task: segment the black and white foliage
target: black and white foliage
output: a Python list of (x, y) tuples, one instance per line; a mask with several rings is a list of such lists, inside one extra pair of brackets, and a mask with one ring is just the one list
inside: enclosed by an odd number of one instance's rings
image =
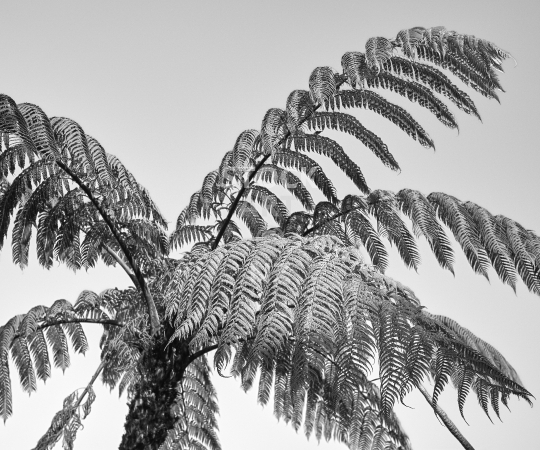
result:
[[(206, 354), (214, 349), (213, 364), (218, 373), (232, 373), (247, 391), (258, 381), (258, 401), (264, 405), (273, 399), (275, 416), (319, 439), (337, 439), (352, 449), (408, 449), (412, 447), (392, 408), (414, 389), (424, 390), (423, 380), (433, 380), (432, 407), (449, 382), (456, 388), (460, 412), (471, 391), (487, 415), (514, 396), (531, 401), (515, 370), (495, 348), (449, 318), (428, 313), (411, 290), (384, 274), (388, 264), (388, 246), (394, 246), (407, 266), (416, 270), (421, 261), (417, 241), (425, 238), (441, 267), (453, 272), (454, 254), (450, 236), (456, 240), (474, 271), (486, 277), (490, 268), (514, 290), (519, 279), (533, 292), (540, 295), (540, 238), (513, 220), (444, 193), (425, 194), (407, 188), (398, 192), (370, 189), (361, 169), (336, 140), (335, 130), (352, 136), (394, 171), (400, 166), (384, 141), (353, 115), (355, 108), (366, 109), (390, 121), (422, 146), (434, 148), (434, 141), (409, 112), (391, 101), (397, 95), (419, 104), (446, 126), (457, 129), (457, 121), (445, 100), (465, 113), (480, 117), (471, 97), (450, 78), (494, 100), (501, 89), (496, 73), (509, 55), (491, 42), (439, 28), (416, 28), (400, 31), (395, 39), (376, 37), (367, 40), (365, 52), (345, 52), (340, 73), (327, 66), (316, 68), (309, 78), (309, 91), (295, 90), (289, 95), (284, 109), (269, 108), (259, 130), (244, 130), (218, 167), (210, 171), (179, 216), (172, 234), (166, 235), (167, 224), (148, 193), (118, 159), (107, 152), (75, 122), (64, 118), (48, 118), (39, 107), (0, 96), (0, 249), (10, 240), (14, 264), (26, 267), (34, 241), (38, 262), (48, 269), (56, 260), (75, 270), (92, 268), (100, 258), (107, 265), (120, 265), (131, 278), (134, 287), (124, 290), (110, 289), (98, 294), (85, 290), (74, 304), (60, 299), (50, 307), (37, 306), (0, 326), (0, 413), (5, 421), (12, 413), (10, 364), (14, 364), (24, 391), (30, 392), (51, 375), (51, 366), (67, 369), (71, 350), (82, 353), (88, 349), (82, 323), (102, 324), (102, 362), (86, 388), (69, 395), (36, 449), (50, 449), (61, 439), (65, 449), (73, 448), (76, 433), (96, 397), (91, 386), (98, 376), (109, 386), (129, 393), (129, 411), (120, 449), (220, 449), (217, 421), (218, 406)], [(310, 152), (327, 158), (351, 180), (358, 191), (340, 197), (325, 169), (327, 162)], [(452, 423), (442, 419), (463, 446), (470, 446)], [(175, 249), (188, 250), (179, 258), (173, 257)]]

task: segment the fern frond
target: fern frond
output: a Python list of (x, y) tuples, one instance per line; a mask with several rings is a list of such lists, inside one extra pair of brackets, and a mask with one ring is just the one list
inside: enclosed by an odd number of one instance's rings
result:
[(256, 174), (253, 179), (254, 182), (261, 181), (270, 184), (275, 184), (283, 187), (289, 191), (302, 205), (308, 212), (314, 209), (315, 205), (310, 193), (299, 178), (291, 172), (273, 164), (264, 164)]
[(272, 159), (273, 163), (289, 169), (294, 169), (306, 175), (314, 182), (316, 186), (332, 204), (337, 204), (339, 200), (338, 201), (336, 190), (331, 180), (326, 175), (320, 165), (306, 155), (301, 154), (297, 152), (291, 152), (277, 152), (273, 154)]
[(472, 114), (480, 119), (476, 106), (470, 96), (453, 84), (447, 76), (435, 67), (396, 56), (394, 56), (388, 62), (383, 65), (383, 70), (421, 83), (431, 89), (435, 92), (443, 95), (451, 101), (461, 110), (468, 114)]
[(362, 173), (358, 165), (351, 160), (340, 145), (332, 139), (318, 135), (296, 135), (288, 139), (287, 144), (289, 148), (292, 143), (296, 151), (315, 152), (331, 158), (332, 160), (358, 188), (362, 193), (368, 193), (369, 189)]
[(399, 214), (399, 210), (392, 194), (381, 190), (376, 190), (371, 193), (367, 200), (370, 207), (370, 212), (376, 218), (379, 228), (393, 245), (395, 245), (401, 257), (406, 264), (416, 270), (419, 264), (420, 260), (419, 254), (414, 239)]
[[(373, 88), (388, 89), (406, 98), (410, 101), (416, 103), (430, 111), (441, 123), (450, 128), (457, 128), (457, 124), (453, 115), (448, 109), (446, 105), (440, 100), (426, 87), (413, 81), (409, 81), (395, 76), (389, 73), (383, 72), (375, 77), (366, 79), (366, 83), (368, 87)], [(418, 140), (423, 146), (434, 147), (432, 140)]]
[(348, 114), (336, 112), (322, 112), (314, 113), (306, 122), (306, 126), (310, 129), (316, 129), (323, 130), (327, 128), (347, 133), (353, 136), (361, 142), (368, 148), (387, 166), (396, 170), (399, 168), (397, 163), (382, 140), (376, 135), (365, 127), (353, 116)]
[(436, 211), (432, 205), (420, 192), (408, 189), (402, 189), (396, 196), (399, 207), (409, 218), (412, 222), (413, 230), (417, 236), (423, 235), (428, 242), (440, 265), (444, 268), (450, 270), (453, 274), (453, 266), (454, 260), (453, 251), (450, 243), (444, 231), (436, 219)]
[(287, 119), (285, 111), (277, 108), (272, 108), (268, 110), (263, 119), (261, 129), (261, 137), (264, 154), (270, 154), (278, 150), (277, 145), (285, 136), (288, 130), (286, 125)]
[[(334, 104), (336, 108), (364, 108), (372, 111), (391, 121), (416, 141), (417, 139), (423, 146), (431, 146), (432, 141), (423, 128), (406, 110), (388, 101), (378, 94), (369, 90), (365, 89), (360, 91), (354, 90), (343, 90), (336, 96)], [(400, 169), (396, 162), (394, 169)]]
[(245, 197), (258, 204), (263, 208), (270, 213), (278, 225), (283, 225), (289, 213), (287, 208), (283, 202), (273, 193), (265, 187), (253, 185), (249, 189), (248, 193)]
[(251, 203), (240, 200), (236, 211), (236, 215), (245, 223), (253, 237), (260, 237), (263, 232), (267, 230), (267, 224), (255, 207)]
[(256, 147), (260, 134), (257, 130), (250, 129), (242, 132), (238, 137), (232, 152), (231, 161), (233, 167), (246, 167), (250, 163), (256, 152)]
[(489, 259), (481, 243), (477, 228), (469, 214), (457, 199), (451, 196), (441, 193), (431, 193), (427, 198), (434, 207), (440, 220), (451, 230), (455, 238), (462, 248), (472, 268), (478, 273), (483, 274), (487, 279), (487, 271), (489, 264)]
[(329, 100), (336, 94), (337, 88), (333, 68), (326, 66), (318, 67), (312, 71), (309, 80), (310, 95), (313, 103), (317, 103), (321, 105), (328, 105)]
[(380, 70), (382, 64), (383, 64), (391, 58), (393, 51), (393, 46), (390, 40), (383, 37), (375, 37), (367, 39), (369, 40), (366, 43), (366, 62), (368, 67), (372, 70), (378, 73)]
[(62, 445), (64, 450), (72, 450), (77, 432), (82, 426), (82, 421), (87, 417), (91, 410), (92, 405), (96, 398), (95, 392), (90, 384), (84, 392), (87, 397), (83, 402), (78, 391), (74, 392), (64, 399), (63, 407), (60, 411), (56, 413), (49, 428), (39, 441), (34, 450), (52, 450), (58, 442), (62, 439)]
[(312, 100), (310, 92), (303, 90), (296, 90), (291, 92), (287, 100), (286, 106), (287, 128), (293, 133), (297, 132), (305, 120), (315, 109), (315, 105)]
[(193, 225), (185, 225), (179, 229), (175, 230), (170, 237), (170, 244), (172, 248), (180, 248), (191, 243), (205, 241), (209, 240), (212, 236), (211, 226)]

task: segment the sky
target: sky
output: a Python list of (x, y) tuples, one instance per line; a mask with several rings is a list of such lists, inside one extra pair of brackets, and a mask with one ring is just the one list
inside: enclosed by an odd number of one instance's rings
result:
[[(307, 89), (310, 72), (319, 65), (340, 68), (341, 55), (347, 51), (363, 51), (367, 38), (377, 36), (394, 37), (399, 30), (416, 26), (439, 26), (484, 38), (511, 52), (516, 61), (506, 61), (500, 105), (472, 93), (482, 117), (482, 122), (453, 108), (460, 126), (459, 133), (448, 129), (403, 99), (386, 97), (406, 107), (436, 141), (436, 151), (424, 149), (398, 129), (362, 110), (357, 116), (383, 138), (402, 167), (400, 173), (388, 171), (362, 145), (347, 138), (339, 138), (347, 153), (361, 166), (370, 187), (396, 191), (407, 187), (426, 193), (441, 191), (477, 203), (495, 214), (503, 214), (540, 233), (538, 132), (540, 95), (536, 29), (540, 13), (540, 1), (384, 1), (197, 1), (58, 1), (38, 2), (3, 0), (1, 7), (0, 46), (1, 62), (0, 91), (17, 101), (37, 104), (49, 115), (74, 119), (110, 153), (117, 155), (150, 192), (171, 225), (207, 173), (218, 166), (223, 154), (232, 147), (240, 131), (259, 127), (267, 108), (284, 107), (287, 96), (293, 89)], [(394, 256), (387, 273), (412, 288), (429, 311), (453, 318), (501, 351), (518, 371), (525, 386), (540, 399), (540, 326), (540, 300), (519, 283), (516, 294), (492, 274), (490, 282), (474, 274), (456, 246), (456, 276), (439, 268), (427, 245), (421, 244), (423, 262), (417, 273), (408, 269)], [(58, 265), (47, 272), (34, 262), (23, 272), (12, 264), (9, 244), (0, 252), (0, 323), (39, 304), (49, 305), (59, 297), (74, 301), (81, 290), (129, 286), (129, 280), (120, 269), (102, 268), (75, 274)], [(86, 357), (75, 356), (65, 375), (55, 369), (52, 378), (28, 399), (14, 378), (14, 416), (0, 427), (0, 447), (14, 449), (33, 448), (66, 396), (87, 383), (98, 364), (98, 329), (87, 327), (91, 348)], [(220, 437), (223, 449), (280, 448), (310, 449), (318, 444), (273, 418), (271, 407), (263, 409), (255, 401), (255, 392), (244, 394), (235, 380), (215, 377), (220, 401)], [(530, 408), (524, 401), (512, 400), (509, 411), (502, 411), (503, 424), (493, 415), (491, 424), (471, 394), (464, 409), (468, 424), (459, 417), (456, 392), (449, 386), (440, 403), (476, 449), (540, 449), (539, 407)], [(126, 400), (97, 383), (97, 400), (76, 441), (76, 449), (117, 448), (123, 432)], [(448, 450), (460, 448), (419, 394), (411, 394), (396, 410), (416, 449)], [(351, 184), (340, 178), (336, 183), (341, 197), (355, 191)], [(345, 448), (341, 443), (320, 443), (323, 449)]]

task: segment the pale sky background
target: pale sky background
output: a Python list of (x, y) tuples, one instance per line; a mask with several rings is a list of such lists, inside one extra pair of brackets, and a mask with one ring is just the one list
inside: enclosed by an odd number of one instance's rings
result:
[[(371, 188), (398, 190), (407, 186), (425, 192), (442, 191), (483, 206), (495, 214), (506, 215), (540, 233), (538, 129), (540, 122), (540, 99), (537, 25), (540, 19), (540, 1), (494, 1), (296, 1), (91, 1), (3, 1), (1, 6), (0, 45), (1, 64), (0, 91), (20, 102), (37, 103), (48, 115), (71, 117), (122, 161), (150, 191), (167, 219), (173, 224), (192, 192), (198, 189), (205, 174), (214, 169), (243, 129), (258, 128), (268, 107), (283, 107), (290, 90), (307, 89), (310, 72), (317, 66), (330, 65), (339, 70), (344, 51), (364, 51), (366, 39), (373, 36), (394, 37), (402, 28), (441, 26), (490, 40), (513, 54), (518, 63), (506, 62), (500, 105), (473, 94), (484, 123), (453, 109), (460, 125), (460, 133), (446, 129), (433, 118), (386, 92), (384, 96), (407, 107), (436, 141), (437, 151), (425, 150), (398, 129), (362, 110), (357, 115), (384, 139), (402, 167), (400, 175), (384, 168), (361, 144), (340, 136), (348, 154), (360, 164)], [(523, 284), (518, 284), (517, 295), (493, 276), (490, 283), (474, 274), (457, 248), (456, 278), (441, 269), (423, 243), (423, 262), (417, 274), (408, 270), (394, 257), (388, 273), (411, 287), (431, 312), (448, 315), (499, 349), (517, 369), (525, 386), (540, 399), (540, 299), (527, 292)], [(0, 255), (0, 323), (38, 303), (49, 305), (59, 297), (74, 301), (81, 290), (128, 286), (128, 279), (120, 270), (100, 268), (74, 275), (61, 267), (46, 271), (34, 263), (24, 272), (13, 266), (8, 245)], [(92, 347), (86, 357), (75, 357), (64, 375), (56, 369), (52, 378), (28, 399), (14, 377), (14, 416), (0, 427), (0, 449), (28, 449), (34, 446), (67, 395), (86, 384), (98, 364), (98, 330), (88, 328)], [(255, 392), (244, 394), (232, 379), (216, 379), (221, 406), (220, 437), (224, 450), (289, 448), (308, 449), (318, 445), (273, 418), (271, 408), (262, 409), (255, 401)], [(476, 449), (540, 449), (540, 409), (512, 398), (511, 413), (502, 410), (503, 424), (494, 416), (491, 424), (471, 394), (464, 409), (469, 426), (458, 415), (456, 392), (449, 386), (441, 403)], [(76, 450), (118, 448), (127, 410), (124, 400), (97, 383), (97, 401), (76, 442)], [(461, 447), (436, 419), (421, 395), (411, 394), (397, 411), (416, 449), (456, 449)], [(337, 182), (340, 196), (353, 191), (351, 183)], [(341, 443), (321, 443), (320, 449), (345, 448)]]

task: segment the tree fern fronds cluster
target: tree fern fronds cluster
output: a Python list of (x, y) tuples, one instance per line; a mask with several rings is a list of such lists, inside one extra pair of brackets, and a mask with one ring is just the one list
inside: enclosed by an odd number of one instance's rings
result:
[[(260, 394), (264, 400), (273, 383), (285, 392), (276, 396), (278, 411), (298, 427), (303, 421), (309, 433), (316, 417), (326, 436), (333, 436), (348, 442), (346, 438), (357, 424), (353, 413), (358, 386), (366, 384), (374, 363), (378, 361), (381, 390), (380, 407), (386, 418), (390, 417), (393, 405), (430, 375), (435, 379), (434, 402), (450, 379), (460, 380), (466, 375), (469, 382), (462, 383), (460, 395), (466, 395), (472, 386), (480, 401), (487, 395), (495, 411), (512, 395), (528, 399), (530, 395), (518, 382), (512, 371), (496, 362), (486, 345), (479, 345), (476, 337), (467, 339), (467, 335), (446, 325), (447, 321), (424, 313), (419, 302), (411, 291), (367, 266), (357, 250), (330, 236), (303, 238), (293, 234), (282, 237), (260, 238), (224, 246), (212, 252), (203, 253), (188, 266), (178, 272), (168, 295), (169, 316), (176, 329), (170, 342), (188, 342), (192, 352), (210, 345), (217, 345), (214, 363), (220, 373), (227, 368), (240, 376), (245, 389), (251, 386), (257, 371), (261, 371)], [(323, 397), (324, 405), (310, 404), (310, 395)]]

